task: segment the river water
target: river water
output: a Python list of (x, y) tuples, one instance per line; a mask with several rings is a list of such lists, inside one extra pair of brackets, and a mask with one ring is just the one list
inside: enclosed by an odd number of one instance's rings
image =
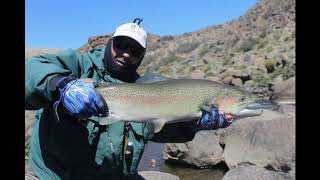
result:
[(219, 166), (217, 168), (213, 169), (197, 169), (189, 167), (185, 167), (181, 165), (177, 165), (165, 163), (164, 159), (163, 158), (162, 152), (164, 148), (165, 144), (161, 143), (157, 143), (151, 142), (149, 140), (148, 144), (146, 144), (143, 156), (142, 157), (139, 165), (138, 168), (139, 171), (157, 171), (164, 172), (176, 175), (180, 177), (180, 180), (221, 180), (224, 175), (227, 171), (225, 167)]

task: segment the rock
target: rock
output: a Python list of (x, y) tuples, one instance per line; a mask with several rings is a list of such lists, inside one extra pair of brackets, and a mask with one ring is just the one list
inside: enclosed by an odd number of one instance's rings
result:
[(178, 53), (188, 53), (192, 51), (199, 46), (200, 42), (188, 42), (190, 41), (183, 43), (180, 45), (179, 46), (176, 51)]
[(293, 77), (281, 82), (275, 83), (272, 87), (273, 92), (276, 97), (275, 99), (280, 100), (281, 100), (295, 99), (295, 77)]
[(253, 47), (257, 42), (257, 40), (253, 38), (249, 37), (248, 39), (242, 39), (239, 41), (237, 46), (235, 47), (238, 48), (239, 51), (243, 51), (246, 52), (252, 49)]
[(277, 108), (276, 106), (276, 111), (277, 111), (281, 113), (288, 114), (293, 114), (297, 111), (295, 111), (296, 107), (295, 104), (281, 104), (281, 101), (279, 105), (278, 106)]
[(90, 37), (88, 41), (88, 45), (89, 44), (91, 48), (98, 48), (106, 44), (107, 42), (111, 37), (110, 35), (105, 35), (107, 36), (98, 36)]
[(245, 82), (244, 87), (253, 87), (254, 83), (254, 81), (253, 80), (249, 80)]
[(192, 69), (190, 73), (190, 77), (193, 79), (203, 79), (205, 75), (205, 74), (201, 68), (194, 68), (196, 69)]
[(243, 85), (242, 80), (239, 78), (235, 78), (233, 79), (232, 79), (231, 83), (236, 86), (238, 87), (242, 87)]
[(221, 79), (219, 77), (215, 76), (207, 76), (206, 79), (214, 81), (219, 81)]
[(88, 51), (93, 48), (97, 48), (101, 47), (106, 44), (107, 41), (111, 38), (112, 34), (111, 33), (109, 34), (98, 36), (93, 36), (89, 37), (88, 41), (89, 42), (76, 50), (80, 52), (80, 53), (84, 53)]
[(272, 171), (267, 170), (264, 168), (253, 166), (248, 166), (250, 167), (241, 166), (243, 167), (238, 167), (230, 170), (225, 174), (222, 180), (280, 180), (291, 179), (280, 173), (279, 173)]
[(242, 164), (249, 164), (267, 168), (274, 171), (287, 173), (295, 167), (295, 117), (293, 113), (292, 115), (286, 114), (282, 114), (275, 111), (268, 110), (264, 110), (264, 112), (261, 116), (242, 119), (233, 123), (230, 127), (226, 129), (226, 136), (224, 140), (225, 146), (223, 156), (228, 167), (232, 169)]
[(193, 140), (189, 142), (185, 143), (167, 143), (164, 149), (164, 157), (167, 161), (172, 162), (183, 164), (187, 164), (192, 166), (201, 167), (206, 167), (215, 165), (221, 162), (222, 158), (222, 154), (223, 150), (219, 143), (219, 136), (213, 131), (200, 131), (196, 133), (196, 134)]
[(222, 82), (225, 84), (232, 84), (232, 80), (235, 79), (231, 76), (226, 76), (226, 77), (222, 79)]
[(177, 176), (167, 173), (156, 171), (142, 171), (137, 173), (142, 176), (145, 180), (179, 180), (181, 179)]
[(271, 81), (273, 82), (271, 83), (275, 84), (283, 82), (283, 78), (281, 73), (280, 75), (279, 75)]

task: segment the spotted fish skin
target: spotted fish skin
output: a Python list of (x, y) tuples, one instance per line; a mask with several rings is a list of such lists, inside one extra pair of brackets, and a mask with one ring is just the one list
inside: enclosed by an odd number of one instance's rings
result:
[(106, 100), (109, 110), (109, 116), (101, 119), (101, 124), (109, 124), (120, 120), (127, 121), (143, 122), (148, 121), (153, 121), (161, 119), (162, 123), (166, 123), (192, 120), (200, 117), (201, 113), (201, 107), (214, 103), (218, 105), (220, 109), (227, 113), (230, 113), (236, 115), (250, 104), (258, 102), (258, 97), (255, 95), (236, 87), (213, 81), (196, 79), (168, 79), (155, 82), (145, 83), (110, 83), (102, 85), (96, 88)]

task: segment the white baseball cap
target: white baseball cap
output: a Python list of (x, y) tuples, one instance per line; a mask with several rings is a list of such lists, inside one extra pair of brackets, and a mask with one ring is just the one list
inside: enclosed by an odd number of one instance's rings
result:
[(144, 48), (146, 48), (147, 38), (147, 34), (145, 30), (137, 24), (135, 23), (126, 23), (121, 25), (120, 25), (116, 30), (112, 37), (122, 36), (126, 36), (131, 38), (135, 40)]

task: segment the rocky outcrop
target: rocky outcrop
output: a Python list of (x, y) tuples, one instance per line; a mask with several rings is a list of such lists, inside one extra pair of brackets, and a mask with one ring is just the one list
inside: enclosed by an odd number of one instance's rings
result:
[(139, 174), (140, 175), (146, 180), (179, 180), (181, 179), (177, 176), (167, 173), (156, 171), (143, 171), (139, 172)]
[[(246, 176), (253, 171), (258, 171), (253, 177), (257, 176), (264, 175), (277, 179), (279, 175), (290, 179), (294, 179), (295, 173), (295, 105), (282, 104), (275, 108), (275, 110), (265, 110), (261, 116), (245, 118), (234, 122), (230, 127), (216, 131), (199, 131), (191, 142), (175, 144), (166, 144), (164, 152), (164, 157), (169, 160), (168, 162), (186, 163), (192, 166), (203, 167), (216, 164), (221, 161), (226, 164), (231, 171), (227, 177), (232, 179), (239, 175), (239, 179), (246, 179)], [(243, 172), (243, 178), (238, 172), (248, 166), (254, 167)], [(222, 158), (220, 156), (222, 149)]]
[(293, 179), (285, 175), (273, 171), (267, 170), (264, 168), (253, 166), (247, 166), (249, 167), (241, 166), (243, 167), (238, 167), (230, 170), (224, 175), (222, 180), (280, 180)]
[(201, 131), (197, 133), (192, 141), (185, 143), (167, 143), (164, 150), (164, 157), (167, 161), (171, 160), (178, 163), (183, 164), (191, 165), (197, 167), (211, 167), (221, 162), (223, 149), (219, 144), (219, 136), (213, 131)]
[(293, 77), (284, 81), (282, 81), (276, 82), (272, 88), (275, 97), (273, 98), (279, 101), (284, 100), (288, 100), (295, 99), (295, 77)]
[(81, 47), (76, 50), (80, 52), (80, 53), (84, 53), (94, 48), (98, 48), (101, 47), (111, 38), (112, 34), (110, 32), (109, 34), (98, 36), (93, 36), (88, 39), (88, 43)]
[(224, 159), (227, 165), (231, 169), (243, 164), (248, 164), (266, 168), (274, 171), (288, 173), (294, 167), (295, 161), (295, 118), (288, 115), (289, 114), (284, 114), (272, 112), (265, 112), (264, 116), (257, 118), (251, 118), (239, 120), (240, 121), (234, 123), (231, 127), (227, 128), (224, 140), (225, 148), (223, 154)]

